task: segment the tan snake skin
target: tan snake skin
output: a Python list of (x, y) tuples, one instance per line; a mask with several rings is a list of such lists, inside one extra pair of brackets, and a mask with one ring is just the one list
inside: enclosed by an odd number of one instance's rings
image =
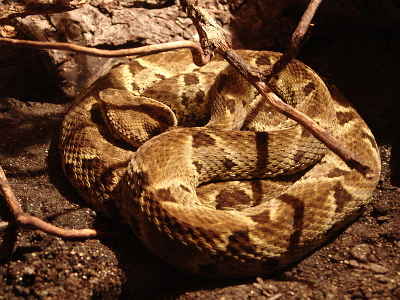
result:
[[(200, 69), (192, 64), (189, 51), (182, 50), (139, 58), (116, 68), (100, 79), (73, 103), (62, 125), (60, 148), (65, 174), (86, 201), (98, 211), (131, 227), (137, 236), (152, 253), (179, 269), (204, 276), (217, 277), (247, 277), (263, 275), (296, 262), (326, 241), (330, 236), (357, 216), (364, 205), (370, 201), (380, 173), (380, 160), (374, 137), (365, 123), (342, 95), (334, 87), (329, 91), (321, 79), (308, 67), (297, 61), (292, 62), (269, 82), (274, 91), (288, 103), (311, 117), (371, 165), (375, 171), (375, 178), (367, 179), (349, 167), (300, 126), (269, 108), (253, 88), (221, 60), (216, 59)], [(237, 52), (252, 64), (263, 67), (273, 64), (280, 54), (272, 52), (243, 51)]]

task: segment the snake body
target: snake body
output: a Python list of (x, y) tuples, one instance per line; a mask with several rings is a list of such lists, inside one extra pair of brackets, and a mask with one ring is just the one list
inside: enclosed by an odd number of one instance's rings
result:
[[(204, 276), (217, 277), (241, 277), (260, 276), (286, 266), (303, 258), (357, 216), (364, 205), (370, 201), (380, 173), (380, 163), (377, 145), (369, 128), (347, 101), (335, 88), (329, 90), (319, 76), (304, 64), (295, 60), (269, 81), (269, 85), (284, 101), (310, 116), (373, 167), (376, 176), (368, 180), (357, 171), (349, 168), (344, 162), (295, 122), (277, 113), (266, 104), (254, 88), (232, 70), (224, 61), (216, 59), (200, 69), (190, 62), (190, 52), (182, 50), (137, 58), (112, 70), (95, 83), (73, 103), (62, 125), (60, 148), (64, 172), (83, 198), (98, 211), (131, 227), (135, 234), (152, 253), (179, 269)], [(261, 67), (271, 66), (279, 57), (279, 53), (241, 50), (239, 54), (251, 64)]]

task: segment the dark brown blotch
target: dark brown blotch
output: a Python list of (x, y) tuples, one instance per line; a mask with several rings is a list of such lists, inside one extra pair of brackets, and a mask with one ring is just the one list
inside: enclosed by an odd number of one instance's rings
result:
[(201, 173), (203, 167), (202, 164), (197, 161), (193, 161), (193, 165), (194, 165), (198, 174), (202, 174)]
[(298, 150), (294, 156), (294, 161), (296, 162), (300, 162), (304, 157), (306, 153), (305, 151), (299, 150)]
[(135, 60), (131, 60), (130, 62), (129, 60), (129, 68), (131, 73), (134, 74), (135, 74), (147, 68), (145, 67), (143, 67), (139, 62)]
[(342, 112), (338, 111), (337, 113), (336, 111), (336, 116), (340, 125), (342, 126), (353, 119), (355, 117), (353, 113), (349, 111), (345, 112)]
[(236, 166), (236, 165), (231, 159), (227, 158), (225, 158), (222, 163), (223, 163), (227, 170), (229, 170)]
[(204, 102), (205, 96), (206, 96), (204, 91), (198, 91), (196, 94), (195, 100), (194, 98), (195, 103), (200, 104)]
[(160, 81), (163, 80), (167, 79), (165, 78), (167, 77), (161, 74), (158, 74), (157, 72), (156, 77), (160, 79)]
[(181, 96), (182, 100), (181, 101), (184, 106), (188, 106), (192, 100), (186, 93), (182, 93)]
[(303, 130), (301, 134), (302, 139), (303, 138), (307, 138), (311, 136), (312, 135), (308, 130), (304, 129)]
[(377, 150), (377, 145), (375, 140), (373, 136), (365, 132), (361, 132), (361, 134), (364, 139), (368, 139), (369, 140), (372, 147), (376, 150)]
[(233, 190), (223, 190), (216, 198), (216, 209), (221, 210), (225, 210), (229, 208), (234, 208), (238, 210), (243, 206), (247, 206), (252, 203), (252, 200), (243, 190), (237, 189)]
[(290, 91), (286, 91), (283, 95), (281, 95), (282, 100), (287, 103), (291, 105), (292, 105), (293, 101), (294, 98), (295, 100), (296, 92), (292, 90), (288, 90)]
[(289, 249), (295, 249), (299, 246), (298, 245), (303, 228), (304, 224), (304, 214), (305, 206), (303, 201), (298, 198), (288, 194), (282, 194), (282, 195), (278, 197), (281, 201), (286, 203), (292, 207), (294, 211), (293, 220), (293, 232), (290, 237), (289, 240)]
[(82, 169), (87, 170), (94, 170), (92, 169), (98, 170), (102, 170), (102, 169), (104, 166), (104, 164), (99, 158), (95, 157), (96, 158), (88, 159), (81, 159), (81, 165)]
[(335, 211), (337, 212), (341, 212), (346, 203), (350, 202), (352, 199), (352, 197), (342, 185), (340, 182), (336, 184), (333, 189), (334, 191), (334, 195), (335, 201), (337, 206)]
[(216, 143), (215, 139), (205, 132), (197, 131), (192, 135), (193, 139), (192, 145), (194, 148), (207, 147), (214, 146)]
[(305, 86), (304, 85), (303, 91), (306, 97), (307, 96), (312, 92), (312, 91), (316, 89), (316, 87), (314, 83), (310, 82)]
[(349, 172), (338, 168), (335, 168), (332, 170), (327, 174), (325, 175), (329, 178), (333, 178), (342, 176), (347, 174)]
[(101, 113), (100, 107), (98, 103), (94, 103), (96, 104), (93, 104), (90, 111), (90, 115), (91, 119), (95, 124), (100, 125), (105, 125), (105, 123)]
[(240, 256), (242, 254), (257, 253), (257, 248), (252, 244), (247, 231), (235, 231), (228, 239), (229, 242), (227, 246), (227, 251), (231, 252), (234, 255)]
[(191, 192), (190, 189), (185, 186), (181, 184), (180, 183), (180, 188), (183, 190), (187, 192)]
[[(145, 69), (138, 61), (133, 60), (129, 62), (129, 68), (131, 73), (134, 74), (135, 74)], [(140, 90), (140, 86), (139, 86), (134, 82), (132, 82), (131, 85), (133, 90)]]
[(187, 86), (191, 85), (195, 85), (199, 83), (199, 80), (197, 76), (192, 74), (188, 74), (184, 75), (184, 81)]
[(229, 76), (225, 74), (221, 74), (219, 77), (219, 79), (218, 84), (216, 89), (219, 94), (224, 88), (226, 84), (226, 81), (229, 80)]
[(269, 213), (267, 211), (256, 215), (251, 216), (252, 220), (260, 224), (268, 224), (270, 221)]
[(195, 104), (200, 104), (204, 102), (205, 100), (205, 95), (204, 91), (198, 91), (193, 98), (193, 95), (185, 93), (182, 93), (181, 96), (182, 100), (181, 101), (183, 105), (188, 107), (189, 106)]
[(258, 57), (257, 58), (255, 64), (258, 66), (269, 66), (271, 65), (271, 61), (269, 56), (263, 55)]
[(233, 114), (234, 114), (236, 110), (236, 101), (233, 99), (227, 99), (226, 102), (226, 107), (232, 115)]
[(176, 202), (176, 200), (173, 196), (170, 190), (168, 189), (160, 189), (157, 191), (157, 195), (161, 200), (166, 201), (172, 202)]
[(266, 132), (256, 132), (256, 138), (257, 160), (257, 165), (255, 169), (253, 174), (257, 177), (258, 177), (262, 174), (264, 174), (268, 163), (268, 133)]

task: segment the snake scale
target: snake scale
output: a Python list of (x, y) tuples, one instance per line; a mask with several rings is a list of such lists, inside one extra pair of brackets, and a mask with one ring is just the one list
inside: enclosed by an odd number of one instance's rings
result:
[[(221, 59), (216, 58), (200, 69), (192, 63), (190, 53), (187, 49), (137, 58), (115, 68), (99, 79), (73, 103), (63, 122), (59, 147), (65, 174), (82, 196), (96, 211), (130, 226), (136, 235), (153, 254), (179, 269), (202, 276), (217, 277), (250, 277), (263, 275), (296, 262), (314, 250), (357, 216), (364, 205), (370, 201), (380, 173), (380, 163), (377, 145), (367, 125), (342, 95), (334, 88), (329, 89), (315, 72), (297, 60), (291, 61), (286, 68), (269, 80), (269, 85), (284, 101), (310, 116), (373, 167), (376, 176), (368, 180), (358, 172), (347, 167), (345, 163), (294, 121), (277, 113), (265, 103), (258, 92)], [(279, 57), (279, 53), (242, 50), (237, 53), (251, 64), (261, 67), (271, 66)]]

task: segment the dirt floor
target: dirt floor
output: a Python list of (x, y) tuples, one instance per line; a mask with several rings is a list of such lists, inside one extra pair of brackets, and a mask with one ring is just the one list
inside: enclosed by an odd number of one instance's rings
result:
[(0, 161), (23, 208), (27, 212), (61, 227), (76, 228), (92, 227), (109, 232), (120, 232), (119, 236), (102, 240), (68, 241), (33, 230), (16, 228), (4, 201), (0, 197), (0, 299), (161, 299), (165, 300), (214, 299), (250, 299), (254, 300), (281, 299), (400, 299), (400, 141), (399, 137), (400, 125), (397, 105), (400, 93), (400, 60), (398, 55), (400, 47), (400, 35), (380, 30), (312, 36), (298, 57), (342, 90), (370, 126), (380, 147), (382, 160), (382, 175), (372, 202), (365, 210), (361, 217), (329, 243), (292, 267), (267, 277), (250, 279), (245, 281), (220, 281), (203, 279), (178, 272), (151, 255), (129, 230), (97, 214), (84, 203), (61, 172), (57, 143), (61, 122), (71, 101), (60, 94), (57, 86), (53, 84), (51, 72), (40, 67), (37, 53), (25, 49), (17, 51), (6, 47), (0, 50), (0, 124)]

